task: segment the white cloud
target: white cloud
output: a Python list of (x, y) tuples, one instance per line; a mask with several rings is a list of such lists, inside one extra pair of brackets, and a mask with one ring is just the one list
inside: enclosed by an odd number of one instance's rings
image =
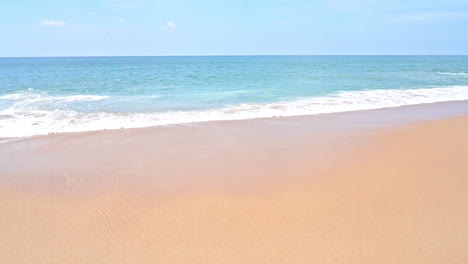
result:
[(177, 27), (175, 23), (172, 21), (168, 21), (166, 25), (166, 26), (161, 27), (162, 30), (168, 30), (175, 29)]
[(167, 26), (171, 28), (175, 28), (176, 26), (176, 24), (174, 22), (170, 21), (168, 21), (167, 24)]
[(67, 25), (68, 24), (64, 21), (54, 20), (45, 20), (41, 21), (41, 23), (42, 26), (51, 27), (63, 27)]
[(119, 21), (120, 23), (124, 23), (127, 21), (123, 18), (120, 18)]

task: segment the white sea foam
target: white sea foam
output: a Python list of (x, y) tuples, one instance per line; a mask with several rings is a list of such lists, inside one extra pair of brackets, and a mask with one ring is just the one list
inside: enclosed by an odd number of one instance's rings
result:
[[(415, 89), (376, 90), (341, 92), (327, 96), (306, 98), (294, 101), (287, 101), (261, 104), (255, 103), (242, 104), (224, 108), (195, 111), (175, 111), (160, 113), (88, 113), (63, 110), (46, 111), (14, 106), (0, 111), (0, 137), (19, 137), (61, 132), (71, 132), (140, 127), (208, 121), (225, 120), (234, 120), (283, 116), (292, 116), (342, 112), (360, 110), (375, 109), (408, 105), (449, 101), (468, 100), (468, 86), (452, 86), (443, 88)], [(59, 100), (101, 100), (107, 98), (100, 96), (70, 96), (66, 97), (54, 97), (54, 99), (63, 98)]]
[(462, 72), (455, 73), (451, 72), (437, 72), (437, 74), (441, 75), (445, 75), (460, 76), (464, 76), (468, 77), (468, 73)]
[(15, 93), (13, 94), (9, 94), (1, 96), (0, 95), (0, 99), (7, 100), (21, 100), (26, 103), (31, 102), (37, 102), (60, 101), (67, 102), (80, 101), (96, 101), (105, 99), (109, 98), (108, 96), (88, 95), (82, 95), (60, 96), (51, 96), (43, 95), (39, 93)]

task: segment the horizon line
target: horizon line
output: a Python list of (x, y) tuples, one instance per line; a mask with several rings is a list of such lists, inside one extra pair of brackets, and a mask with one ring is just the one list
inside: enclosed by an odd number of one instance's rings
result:
[(313, 56), (468, 56), (468, 54), (300, 54), (302, 55), (294, 54), (255, 54), (257, 55), (247, 54), (243, 55), (239, 54), (230, 54), (220, 55), (214, 54), (212, 55), (90, 55), (50, 56), (0, 56), (0, 58), (77, 58), (116, 57), (263, 57), (272, 56), (282, 57), (290, 56), (288, 57)]

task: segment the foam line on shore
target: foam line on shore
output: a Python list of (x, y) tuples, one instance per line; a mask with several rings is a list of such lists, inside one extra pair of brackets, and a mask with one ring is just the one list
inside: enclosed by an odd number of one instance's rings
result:
[[(298, 98), (294, 100), (269, 103), (247, 103), (220, 108), (192, 111), (177, 111), (142, 113), (131, 112), (121, 113), (97, 112), (81, 112), (58, 109), (48, 110), (38, 109), (27, 102), (45, 99), (39, 96), (35, 98), (26, 97), (10, 98), (0, 98), (4, 100), (16, 100), (12, 106), (0, 111), (0, 137), (21, 137), (53, 133), (91, 131), (109, 129), (131, 128), (210, 121), (237, 120), (286, 116), (295, 116), (377, 109), (390, 107), (452, 101), (468, 100), (468, 86), (448, 86), (450, 87), (415, 89), (371, 90), (361, 91), (344, 91), (327, 96), (304, 98)], [(108, 97), (84, 95), (75, 95), (73, 96), (61, 97), (57, 100), (104, 100)]]

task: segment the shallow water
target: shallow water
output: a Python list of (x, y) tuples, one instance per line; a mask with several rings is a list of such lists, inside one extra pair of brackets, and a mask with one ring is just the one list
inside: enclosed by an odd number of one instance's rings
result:
[(468, 56), (244, 56), (220, 57), (87, 57), (65, 58), (0, 58), (0, 137), (16, 137), (50, 133), (150, 126), (216, 120), (229, 120), (279, 116), (290, 116), (339, 112), (468, 99)]

